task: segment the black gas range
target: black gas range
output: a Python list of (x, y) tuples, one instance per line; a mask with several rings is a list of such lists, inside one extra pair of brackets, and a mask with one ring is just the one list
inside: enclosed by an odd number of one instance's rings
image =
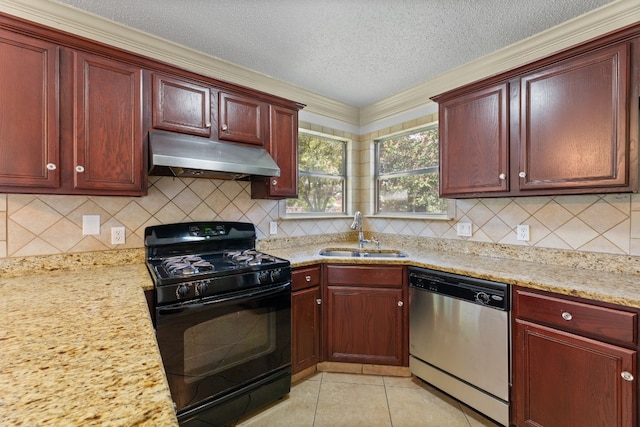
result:
[(242, 292), (252, 288), (262, 287), (291, 280), (290, 262), (255, 250), (256, 231), (254, 224), (239, 222), (189, 222), (148, 227), (145, 232), (146, 262), (155, 284), (156, 292), (156, 301), (158, 305), (236, 292)]
[(281, 398), (289, 392), (291, 379), (291, 271), (290, 262), (255, 250), (256, 232), (254, 224), (238, 222), (189, 222), (148, 227), (145, 231), (146, 263), (155, 285), (155, 315), (156, 337), (180, 426), (221, 426), (226, 425), (262, 406)]

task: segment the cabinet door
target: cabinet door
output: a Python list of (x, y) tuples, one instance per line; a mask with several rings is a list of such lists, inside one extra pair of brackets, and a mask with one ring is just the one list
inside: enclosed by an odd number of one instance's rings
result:
[(312, 366), (320, 361), (320, 316), (321, 298), (319, 285), (301, 291), (293, 292), (292, 297), (292, 374)]
[(269, 152), (280, 168), (280, 177), (269, 179), (269, 196), (277, 198), (297, 198), (298, 194), (298, 160), (297, 156), (298, 142), (298, 128), (297, 111), (273, 105), (269, 107), (270, 117), (270, 137), (268, 147)]
[(623, 44), (580, 56), (521, 78), (520, 172), (520, 190), (565, 189), (629, 186), (629, 115), (630, 63), (629, 44)]
[(509, 127), (508, 104), (509, 94), (507, 82), (460, 96), (442, 103), (439, 107), (440, 159), (440, 196), (447, 196), (488, 192), (508, 192), (509, 156)]
[(355, 287), (327, 286), (326, 291), (324, 319), (326, 319), (326, 353), (328, 361), (392, 365), (404, 365), (403, 331), (404, 305), (402, 289)]
[(153, 74), (153, 127), (156, 128), (207, 137), (211, 136), (211, 100), (209, 87), (201, 85), (164, 75)]
[(240, 142), (262, 146), (265, 142), (266, 115), (265, 117), (266, 104), (253, 98), (237, 95), (230, 94), (220, 91), (219, 96), (219, 118), (218, 131), (219, 139)]
[(21, 187), (56, 188), (60, 186), (59, 103), (59, 47), (51, 43), (35, 39), (0, 29), (0, 191), (15, 191)]
[(635, 380), (628, 381), (630, 375), (637, 377), (637, 352), (524, 321), (515, 320), (514, 364), (515, 424), (521, 426), (551, 427), (556, 426), (631, 427), (636, 425), (637, 418)]
[(142, 195), (144, 180), (144, 168), (142, 126), (142, 70), (134, 66), (95, 55), (77, 51), (74, 55), (75, 81), (74, 112), (74, 188), (92, 193)]

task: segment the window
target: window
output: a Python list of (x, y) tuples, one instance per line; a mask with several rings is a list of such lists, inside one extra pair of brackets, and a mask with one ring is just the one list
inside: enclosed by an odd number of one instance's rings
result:
[(439, 150), (437, 125), (427, 127), (375, 141), (376, 155), (375, 181), (376, 197), (376, 214), (392, 213), (447, 214), (447, 202), (438, 195), (439, 180), (438, 167)]
[(286, 214), (304, 213), (343, 214), (345, 210), (346, 176), (346, 152), (347, 142), (329, 136), (300, 132), (298, 140), (298, 166), (299, 172), (298, 199), (288, 199), (286, 203)]

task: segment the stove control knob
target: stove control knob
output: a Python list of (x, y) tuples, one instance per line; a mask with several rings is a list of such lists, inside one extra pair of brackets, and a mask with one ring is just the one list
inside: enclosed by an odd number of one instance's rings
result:
[(271, 271), (271, 278), (274, 282), (279, 280), (281, 275), (281, 270), (279, 269), (275, 269)]
[(204, 295), (207, 293), (208, 289), (208, 283), (203, 281), (204, 282), (201, 282), (197, 283), (195, 290), (196, 290), (196, 295)]
[(268, 271), (260, 271), (258, 275), (258, 280), (260, 284), (263, 284), (268, 282), (270, 277)]
[(183, 298), (188, 296), (190, 292), (190, 287), (187, 285), (179, 285), (176, 290), (176, 296), (179, 298)]

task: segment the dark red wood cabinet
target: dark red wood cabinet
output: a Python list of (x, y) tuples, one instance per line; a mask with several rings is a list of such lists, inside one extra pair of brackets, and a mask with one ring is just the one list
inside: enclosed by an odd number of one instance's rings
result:
[(638, 100), (640, 80), (640, 41), (628, 37), (623, 41), (597, 41), (507, 73), (457, 89), (433, 98), (439, 105), (439, 125), (441, 150), (440, 167), (440, 192), (443, 197), (487, 197), (622, 192), (629, 192), (638, 190)]
[(319, 265), (294, 269), (292, 275), (292, 373), (296, 373), (313, 366), (321, 361), (321, 306), (322, 302), (320, 289), (321, 283), (321, 269)]
[(408, 366), (408, 314), (406, 278), (404, 266), (395, 266), (325, 265), (323, 270), (325, 284), (323, 295), (324, 345), (326, 360), (330, 361), (403, 366)]
[(160, 73), (154, 73), (152, 79), (152, 124), (154, 128), (206, 137), (210, 137), (212, 125), (211, 110), (211, 90), (209, 86), (196, 82), (174, 76), (165, 75)]
[(529, 426), (546, 427), (578, 425), (586, 427), (637, 427), (638, 401), (637, 357), (638, 349), (637, 310), (604, 306), (516, 287), (514, 291), (512, 419), (513, 424), (519, 427)]
[(226, 140), (255, 145), (264, 146), (268, 128), (267, 115), (267, 104), (256, 98), (221, 91), (219, 92), (218, 115), (218, 132), (220, 140)]
[(59, 89), (60, 47), (53, 43), (36, 39), (9, 31), (0, 29), (0, 114), (0, 193), (22, 188), (45, 189), (56, 189), (60, 187), (59, 104)]

